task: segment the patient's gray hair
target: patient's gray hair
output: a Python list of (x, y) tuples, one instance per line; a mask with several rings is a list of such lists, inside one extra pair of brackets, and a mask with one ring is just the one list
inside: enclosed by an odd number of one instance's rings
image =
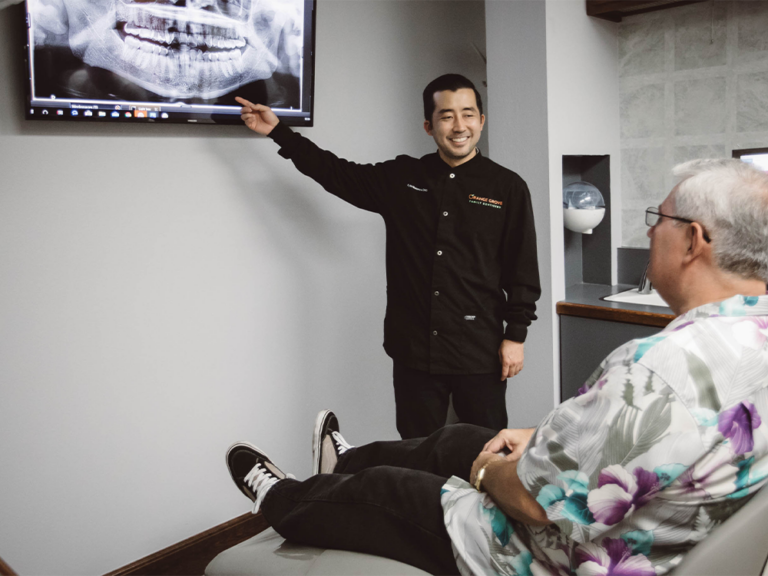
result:
[(711, 238), (715, 262), (720, 269), (748, 279), (757, 279), (768, 282), (768, 175), (749, 164), (736, 159), (699, 159), (676, 165), (672, 173), (680, 180), (674, 196), (675, 210), (678, 216), (698, 222), (705, 228)]

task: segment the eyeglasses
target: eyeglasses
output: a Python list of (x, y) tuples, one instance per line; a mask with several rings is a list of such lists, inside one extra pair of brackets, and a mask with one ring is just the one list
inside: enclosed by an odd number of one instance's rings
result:
[[(645, 224), (650, 227), (656, 226), (660, 222), (662, 217), (664, 217), (684, 222), (692, 225), (695, 221), (680, 217), (663, 214), (659, 212), (656, 208), (651, 207), (645, 210)], [(707, 243), (711, 243), (711, 239), (702, 225), (703, 234), (703, 238)]]

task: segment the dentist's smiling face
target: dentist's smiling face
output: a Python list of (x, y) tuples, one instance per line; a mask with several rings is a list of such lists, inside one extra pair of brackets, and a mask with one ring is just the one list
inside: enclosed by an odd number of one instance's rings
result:
[(453, 91), (447, 90), (435, 92), (434, 96), (435, 108), (431, 121), (425, 121), (424, 127), (428, 134), (434, 138), (441, 158), (451, 166), (457, 166), (469, 160), (475, 156), (477, 143), (481, 135), (485, 119), (478, 109), (474, 91), (468, 87)]

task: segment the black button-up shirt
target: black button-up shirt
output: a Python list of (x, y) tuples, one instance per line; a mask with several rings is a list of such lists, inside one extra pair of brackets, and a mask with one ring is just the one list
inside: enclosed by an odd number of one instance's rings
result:
[(540, 295), (535, 229), (529, 191), (524, 181), (516, 174), (479, 154), (453, 169), (434, 152), (419, 159), (405, 156), (373, 165), (362, 165), (341, 159), (280, 123), (269, 135), (281, 148), (279, 153), (331, 193), (360, 208), (381, 214), (386, 226), (387, 311), (384, 326), (384, 348), (393, 359), (413, 368), (436, 374), (482, 374), (500, 371), (498, 349), (503, 338), (523, 343), (530, 323), (535, 319), (535, 303)]

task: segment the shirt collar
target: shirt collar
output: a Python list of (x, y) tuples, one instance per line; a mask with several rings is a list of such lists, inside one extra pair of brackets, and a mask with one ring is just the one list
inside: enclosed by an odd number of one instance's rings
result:
[(430, 169), (436, 173), (442, 174), (450, 172), (462, 172), (473, 173), (482, 169), (483, 157), (480, 149), (476, 147), (476, 153), (474, 157), (468, 161), (456, 167), (451, 167), (440, 157), (439, 152), (431, 153), (423, 158), (428, 162)]
[(768, 316), (768, 295), (762, 296), (748, 296), (736, 295), (723, 301), (710, 303), (694, 308), (676, 318), (668, 325), (664, 331), (676, 330), (699, 319), (713, 317)]

